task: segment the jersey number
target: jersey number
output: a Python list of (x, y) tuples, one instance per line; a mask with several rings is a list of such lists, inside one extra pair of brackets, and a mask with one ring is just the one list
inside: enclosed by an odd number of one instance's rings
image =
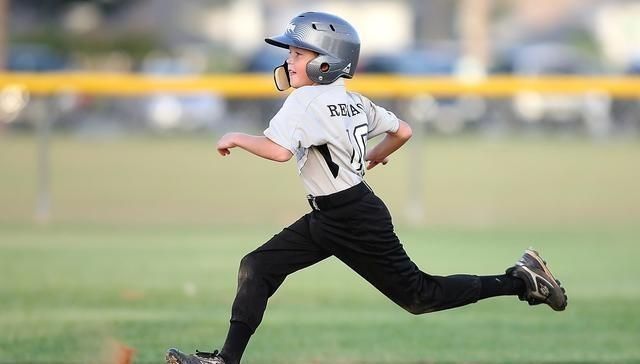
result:
[(351, 158), (351, 164), (354, 169), (364, 175), (364, 159), (366, 155), (366, 139), (368, 131), (367, 123), (355, 126), (352, 132), (346, 130), (353, 148)]
[[(353, 168), (362, 175), (364, 175), (364, 159), (366, 155), (366, 140), (368, 131), (367, 124), (360, 124), (351, 131), (347, 130), (347, 134), (352, 147), (352, 151), (350, 163)], [(338, 177), (339, 166), (333, 161), (327, 144), (316, 146), (316, 147), (322, 156), (334, 178)]]

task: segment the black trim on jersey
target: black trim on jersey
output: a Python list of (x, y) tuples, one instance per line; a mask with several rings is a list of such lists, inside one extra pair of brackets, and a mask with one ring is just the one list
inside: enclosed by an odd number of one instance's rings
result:
[[(368, 132), (367, 127), (368, 129), (368, 124), (364, 123), (356, 126), (353, 130), (353, 139), (355, 143), (355, 146), (354, 148), (352, 144), (353, 149), (351, 157), (351, 163), (353, 164), (356, 155), (355, 150), (356, 146), (358, 148), (359, 156), (359, 161), (358, 159), (359, 166), (358, 171), (363, 173), (364, 169), (364, 163), (365, 163), (364, 159), (366, 155), (366, 136)], [(360, 143), (358, 143), (358, 136), (357, 131), (364, 127), (367, 133), (360, 135)], [(351, 143), (351, 139), (349, 136), (350, 141)]]
[(350, 160), (350, 163), (353, 163), (355, 155), (355, 148), (352, 148), (352, 152)]
[(339, 169), (339, 167), (336, 163), (332, 161), (332, 158), (327, 144), (316, 146), (315, 146), (323, 157), (334, 178), (337, 178)]

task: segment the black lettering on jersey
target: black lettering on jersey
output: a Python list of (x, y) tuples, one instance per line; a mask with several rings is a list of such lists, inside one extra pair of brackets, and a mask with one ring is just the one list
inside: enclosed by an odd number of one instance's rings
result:
[(357, 108), (364, 110), (362, 104), (356, 104), (356, 108), (351, 104), (345, 104), (341, 103), (336, 105), (327, 105), (330, 112), (330, 117), (339, 116), (348, 116), (350, 117), (358, 114), (361, 112)]
[(332, 161), (332, 158), (327, 144), (316, 146), (315, 146), (323, 157), (328, 167), (334, 178), (337, 178), (339, 169), (339, 167), (336, 163)]
[(330, 111), (330, 117), (339, 116), (340, 116), (338, 109), (336, 105), (327, 105)]

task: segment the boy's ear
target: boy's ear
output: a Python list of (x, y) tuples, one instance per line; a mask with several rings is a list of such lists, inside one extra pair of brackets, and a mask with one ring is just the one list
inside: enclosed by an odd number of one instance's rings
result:
[(283, 65), (279, 66), (274, 69), (274, 79), (276, 87), (279, 91), (284, 91), (291, 87), (289, 75), (288, 70), (288, 65), (286, 60)]

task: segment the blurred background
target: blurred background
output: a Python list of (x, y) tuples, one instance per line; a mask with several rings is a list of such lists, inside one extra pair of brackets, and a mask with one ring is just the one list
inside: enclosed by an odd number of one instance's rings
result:
[[(133, 138), (165, 138), (162, 142), (195, 145), (195, 139), (211, 141), (228, 130), (261, 133), (287, 95), (271, 87), (271, 71), (284, 60), (286, 51), (265, 45), (264, 37), (281, 33), (288, 20), (304, 10), (332, 11), (350, 20), (359, 30), (363, 45), (356, 80), (378, 75), (390, 76), (355, 87), (408, 122), (416, 129), (415, 147), (406, 166), (399, 181), (410, 193), (390, 196), (392, 204), (402, 199), (405, 222), (460, 224), (459, 213), (439, 220), (451, 197), (439, 201), (439, 192), (427, 204), (427, 187), (437, 190), (437, 182), (428, 185), (429, 164), (422, 156), (425, 137), (450, 144), (464, 139), (463, 144), (501, 140), (522, 147), (514, 138), (547, 141), (563, 138), (599, 143), (617, 141), (636, 146), (640, 130), (640, 97), (638, 89), (640, 60), (640, 3), (636, 1), (508, 1), (488, 0), (432, 1), (326, 1), (309, 6), (307, 1), (261, 0), (175, 2), (167, 0), (95, 1), (0, 1), (0, 8), (0, 67), (7, 71), (0, 80), (0, 131), (7, 172), (18, 169), (21, 195), (13, 186), (0, 189), (3, 202), (0, 221), (47, 220), (128, 220), (135, 205), (136, 218), (156, 222), (175, 218), (208, 223), (225, 217), (209, 199), (194, 192), (190, 199), (168, 192), (176, 200), (149, 210), (148, 200), (162, 200), (142, 182), (106, 199), (95, 183), (87, 184), (90, 167), (128, 179), (168, 180), (182, 178), (196, 179), (198, 184), (210, 178), (200, 166), (213, 163), (213, 153), (201, 164), (181, 164), (196, 169), (167, 176), (144, 171), (157, 161), (139, 160), (140, 166), (109, 171), (103, 168), (105, 160), (96, 160), (79, 178), (63, 171), (66, 162), (97, 152), (95, 141), (102, 141), (101, 147), (114, 146), (114, 154), (123, 153)], [(457, 85), (453, 92), (431, 93), (402, 84), (392, 92), (393, 76), (434, 84), (430, 80), (443, 80), (441, 89)], [(260, 194), (257, 206), (281, 204), (284, 217), (270, 222), (287, 221), (301, 211), (282, 201), (299, 203), (293, 196), (269, 200), (275, 194)], [(480, 200), (464, 210), (486, 207), (489, 211), (488, 223), (512, 222), (513, 211), (487, 206)], [(193, 82), (179, 89), (150, 83), (129, 91), (138, 80), (123, 79), (121, 75), (132, 75), (151, 82), (160, 78)], [(474, 85), (494, 78), (505, 80), (509, 85), (491, 84), (477, 92), (464, 92), (460, 85)], [(556, 83), (532, 85), (516, 81), (523, 79), (554, 79)], [(578, 85), (570, 92), (556, 89), (557, 85)], [(589, 81), (595, 77), (609, 83), (603, 88)], [(141, 157), (141, 152), (129, 150), (126, 159)], [(79, 80), (85, 87), (64, 83), (64, 79)], [(224, 78), (227, 86), (206, 88)], [(425, 219), (428, 207), (436, 210), (431, 219)], [(197, 158), (172, 154), (158, 158)], [(76, 193), (90, 200), (82, 207)], [(627, 161), (607, 167), (627, 168)], [(560, 151), (549, 151), (549, 158), (554, 160)], [(174, 209), (186, 215), (172, 216)]]
[[(541, 250), (570, 293), (569, 311), (559, 315), (502, 298), (445, 313), (416, 317), (406, 315), (334, 259), (294, 275), (274, 298), (263, 325), (251, 341), (246, 363), (313, 363), (331, 358), (340, 363), (503, 362), (640, 362), (639, 266), (634, 261), (640, 250), (640, 0), (356, 0), (352, 1), (266, 0), (50, 0), (0, 0), (0, 363), (121, 362), (121, 353), (133, 353), (135, 363), (161, 363), (165, 348), (176, 345), (186, 350), (218, 348), (225, 336), (239, 258), (309, 210), (292, 163), (276, 164), (235, 149), (230, 157), (220, 159), (215, 150), (216, 139), (228, 130), (260, 134), (287, 97), (272, 86), (272, 70), (284, 61), (287, 51), (266, 46), (263, 38), (282, 33), (290, 19), (304, 11), (328, 11), (345, 18), (357, 28), (363, 45), (355, 79), (346, 83), (411, 124), (415, 136), (387, 165), (367, 172), (367, 180), (389, 206), (406, 250), (423, 269), (434, 274), (472, 273), (491, 274), (502, 271), (530, 244)], [(524, 341), (535, 343), (536, 358)]]
[[(377, 73), (425, 76), (483, 77), (494, 74), (537, 76), (550, 75), (637, 75), (640, 70), (640, 6), (637, 1), (501, 1), (497, 0), (455, 1), (359, 1), (330, 1), (314, 4), (313, 8), (340, 14), (354, 24), (361, 34), (362, 52), (357, 74)], [(288, 20), (309, 8), (308, 2), (277, 0), (202, 1), (177, 2), (168, 0), (40, 1), (3, 1), (0, 40), (0, 66), (11, 72), (132, 72), (151, 75), (195, 75), (225, 73), (269, 73), (284, 60), (285, 50), (265, 46), (264, 37), (281, 33)], [(539, 131), (574, 133), (594, 136), (637, 135), (640, 125), (637, 99), (619, 100), (601, 92), (586, 92), (581, 95), (542, 95), (534, 90), (514, 90), (508, 98), (498, 100), (469, 95), (438, 100), (428, 127), (437, 133), (452, 134), (470, 131), (485, 133), (517, 133)], [(222, 131), (228, 125), (264, 126), (282, 101), (231, 100), (212, 93), (179, 96), (152, 92), (141, 97), (99, 97), (68, 91), (57, 100), (58, 111), (65, 111), (53, 124), (54, 128), (78, 133), (124, 133), (144, 131)], [(4, 84), (0, 114), (3, 129), (28, 129), (34, 125), (34, 111), (42, 100), (29, 98), (29, 91)]]

